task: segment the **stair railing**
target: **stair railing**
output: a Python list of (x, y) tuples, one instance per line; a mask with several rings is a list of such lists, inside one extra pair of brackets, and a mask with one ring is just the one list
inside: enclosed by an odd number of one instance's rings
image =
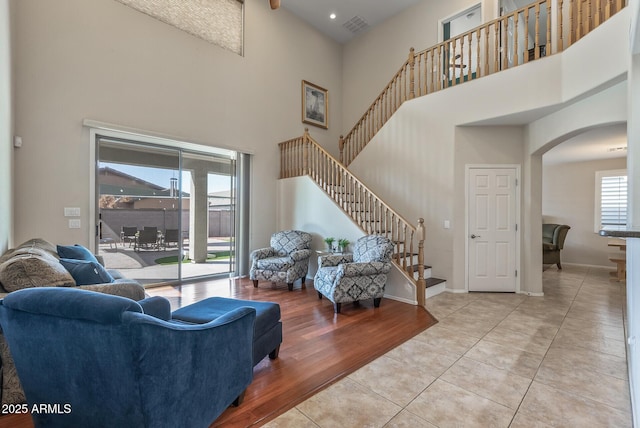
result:
[(339, 139), (340, 161), (347, 167), (405, 101), (520, 65), (564, 50), (626, 6), (626, 0), (540, 0), (417, 53), (411, 48), (407, 59), (390, 81), (350, 131)]
[[(424, 245), (425, 235), (424, 220), (420, 218), (416, 227), (412, 225), (383, 201), (314, 140), (305, 128), (304, 135), (279, 144), (281, 165), (280, 178), (288, 178), (307, 175), (317, 183), (365, 233), (382, 235), (394, 242), (395, 249), (392, 261), (398, 266), (405, 277), (416, 285), (416, 299), (419, 305), (424, 306), (426, 285), (424, 274)], [(413, 274), (417, 272), (417, 280)], [(417, 256), (417, 265), (414, 263)]]

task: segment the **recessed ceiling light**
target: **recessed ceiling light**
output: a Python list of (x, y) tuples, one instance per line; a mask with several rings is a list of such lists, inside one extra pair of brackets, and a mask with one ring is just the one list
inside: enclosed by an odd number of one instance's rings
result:
[(331, 13), (329, 16), (331, 20), (332, 18), (332, 20), (336, 19), (336, 15), (335, 13)]

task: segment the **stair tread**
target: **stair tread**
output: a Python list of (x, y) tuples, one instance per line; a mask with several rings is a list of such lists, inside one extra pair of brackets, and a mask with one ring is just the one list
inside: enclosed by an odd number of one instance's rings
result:
[(426, 288), (428, 288), (442, 283), (447, 281), (444, 279), (437, 278), (433, 277), (429, 277), (431, 278), (426, 278)]

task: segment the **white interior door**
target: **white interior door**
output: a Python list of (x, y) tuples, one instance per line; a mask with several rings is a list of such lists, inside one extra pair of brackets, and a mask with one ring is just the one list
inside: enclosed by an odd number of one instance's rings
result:
[(516, 292), (517, 230), (517, 172), (515, 168), (470, 168), (468, 176), (468, 213), (467, 226), (469, 291), (508, 292)]

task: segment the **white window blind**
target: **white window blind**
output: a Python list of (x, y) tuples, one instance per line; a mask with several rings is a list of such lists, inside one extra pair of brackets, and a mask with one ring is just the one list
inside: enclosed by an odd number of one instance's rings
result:
[(596, 175), (596, 227), (598, 230), (605, 226), (624, 226), (627, 222), (627, 179), (626, 170), (617, 170), (613, 171), (598, 171)]

